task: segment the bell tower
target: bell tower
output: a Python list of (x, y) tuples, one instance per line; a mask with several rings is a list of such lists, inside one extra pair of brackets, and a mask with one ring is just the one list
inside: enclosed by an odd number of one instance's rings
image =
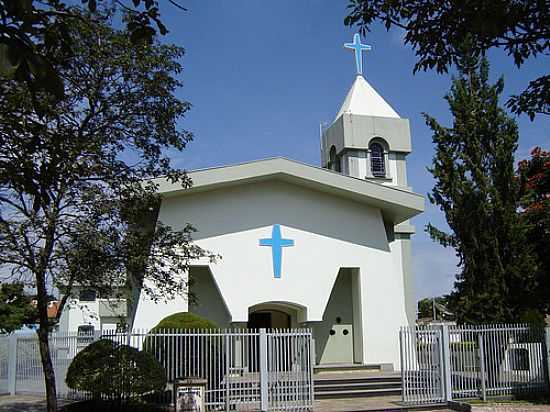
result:
[(362, 52), (371, 50), (371, 46), (361, 44), (359, 35), (355, 34), (353, 43), (347, 43), (343, 46), (354, 51), (357, 71), (356, 77), (332, 124), (321, 133), (321, 154), (322, 166), (350, 176), (383, 184), (407, 188), (406, 157), (411, 151), (411, 143), (409, 121), (400, 117), (396, 111), (387, 103), (367, 81), (363, 75)]
[(393, 186), (407, 188), (406, 157), (411, 151), (411, 143), (409, 121), (400, 117), (397, 113), (376, 91), (361, 74), (358, 74), (341, 107), (331, 125), (323, 131), (321, 138), (321, 146), (322, 166), (350, 176)]
[[(362, 52), (371, 49), (371, 46), (361, 44), (359, 34), (355, 34), (353, 42), (343, 46), (354, 51), (357, 71), (355, 79), (332, 124), (321, 132), (321, 166), (339, 173), (378, 184), (391, 186), (403, 190), (411, 190), (407, 183), (406, 156), (412, 151), (409, 121), (401, 117), (368, 82), (363, 75)], [(389, 246), (392, 254), (396, 254), (396, 261), (401, 261), (407, 316), (410, 324), (414, 324), (416, 316), (416, 306), (411, 269), (411, 237), (416, 231), (409, 221), (398, 223), (384, 220)]]

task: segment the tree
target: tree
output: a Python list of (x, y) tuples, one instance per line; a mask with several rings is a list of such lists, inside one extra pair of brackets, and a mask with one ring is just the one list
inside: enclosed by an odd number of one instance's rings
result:
[(521, 161), (518, 168), (518, 175), (520, 183), (521, 213), (521, 218), (528, 226), (528, 240), (534, 247), (538, 262), (537, 281), (538, 286), (533, 297), (537, 303), (537, 309), (544, 314), (550, 313), (550, 256), (548, 252), (550, 248), (550, 152), (537, 147), (532, 150), (530, 159)]
[[(106, 0), (81, 0), (91, 14), (84, 16), (73, 7), (67, 6), (62, 0), (0, 0), (0, 76), (25, 83), (32, 91), (40, 90), (49, 94), (53, 101), (62, 98), (64, 91), (63, 80), (53, 62), (49, 60), (48, 54), (53, 51), (65, 53), (67, 60), (74, 51), (72, 33), (70, 26), (78, 19), (91, 19), (96, 11), (99, 3), (107, 3)], [(168, 31), (160, 19), (158, 0), (132, 0), (133, 7), (126, 6), (120, 1), (113, 2), (115, 7), (122, 10), (126, 16), (126, 25), (130, 38), (135, 45), (141, 41), (152, 42), (156, 32), (154, 25), (164, 36)], [(168, 1), (182, 10), (186, 10), (174, 0)]]
[(488, 323), (517, 321), (523, 311), (530, 307), (532, 293), (537, 285), (534, 276), (536, 267), (531, 248), (527, 241), (527, 227), (520, 219), (518, 213), (518, 183), (514, 175), (514, 154), (517, 148), (518, 135), (517, 126), (499, 105), (499, 98), (504, 86), (502, 78), (492, 85), (488, 81), (489, 64), (485, 58), (480, 60), (466, 52), (457, 62), (459, 76), (454, 79), (450, 92), (446, 97), (453, 117), (453, 125), (449, 128), (441, 126), (433, 117), (425, 115), (427, 125), (432, 129), (435, 154), (431, 171), (436, 183), (428, 199), (443, 211), (450, 229), (449, 234), (429, 224), (427, 230), (431, 237), (445, 247), (453, 247), (459, 260), (459, 271), (454, 290), (450, 298), (451, 308), (460, 322)]
[(453, 314), (447, 309), (449, 299), (448, 295), (438, 296), (439, 297), (424, 298), (418, 301), (418, 319), (428, 318), (434, 320), (449, 320), (453, 318)]
[(36, 313), (35, 309), (31, 304), (31, 298), (24, 292), (24, 284), (20, 282), (4, 283), (0, 284), (0, 332), (5, 333), (10, 333), (19, 329), (26, 324), (32, 324), (36, 319)]
[(37, 52), (46, 55), (65, 84), (65, 96), (55, 105), (49, 104), (48, 94), (40, 91), (32, 92), (26, 85), (14, 80), (3, 80), (0, 85), (0, 265), (22, 281), (36, 288), (39, 323), (38, 336), (45, 379), (48, 411), (56, 410), (56, 391), (48, 338), (47, 298), (49, 289), (57, 287), (62, 295), (57, 316), (60, 316), (75, 284), (107, 294), (123, 291), (130, 298), (132, 291), (141, 289), (155, 298), (183, 293), (187, 286), (181, 275), (188, 270), (190, 262), (210, 254), (192, 243), (190, 224), (177, 231), (156, 221), (158, 210), (157, 177), (189, 187), (191, 183), (185, 173), (173, 168), (168, 153), (180, 152), (192, 138), (191, 134), (178, 128), (177, 123), (189, 109), (189, 104), (176, 98), (174, 93), (181, 84), (177, 77), (183, 69), (178, 62), (184, 52), (180, 47), (156, 43), (133, 45), (126, 32), (113, 29), (111, 25), (112, 12), (97, 12), (94, 20), (88, 19), (83, 15), (68, 28), (73, 50), (68, 62), (64, 51), (37, 47)]
[[(550, 8), (547, 1), (513, 0), (470, 0), (455, 2), (440, 0), (350, 0), (348, 6), (350, 13), (345, 19), (345, 24), (350, 26), (358, 25), (362, 32), (368, 31), (373, 22), (378, 21), (382, 22), (388, 31), (392, 26), (405, 30), (405, 43), (411, 44), (418, 58), (414, 71), (435, 69), (439, 72), (446, 72), (449, 67), (461, 59), (461, 46), (468, 39), (471, 43), (471, 53), (479, 57), (492, 48), (503, 48), (519, 67), (530, 58), (547, 54), (550, 49)], [(550, 76), (545, 75), (531, 81), (525, 91), (518, 96), (513, 96), (508, 102), (508, 106), (517, 113), (525, 112), (533, 119), (536, 113), (550, 114)]]

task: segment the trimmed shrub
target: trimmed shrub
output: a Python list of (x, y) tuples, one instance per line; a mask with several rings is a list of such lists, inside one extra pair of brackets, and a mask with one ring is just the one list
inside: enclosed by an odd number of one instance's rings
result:
[(150, 333), (153, 333), (161, 329), (216, 329), (218, 326), (209, 320), (193, 313), (189, 312), (179, 312), (171, 315), (161, 320), (156, 326), (151, 329)]
[(69, 367), (66, 378), (66, 383), (72, 389), (90, 392), (97, 398), (101, 397), (116, 400), (128, 399), (150, 393), (164, 390), (166, 386), (166, 374), (164, 369), (151, 354), (141, 351), (126, 345), (120, 345), (110, 340), (104, 339), (93, 343), (76, 355)]

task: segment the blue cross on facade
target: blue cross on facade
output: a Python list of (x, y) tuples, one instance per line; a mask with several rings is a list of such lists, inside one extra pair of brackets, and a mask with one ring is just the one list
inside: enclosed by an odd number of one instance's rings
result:
[(363, 50), (368, 51), (372, 49), (371, 45), (362, 44), (360, 40), (360, 36), (357, 32), (353, 38), (353, 43), (344, 43), (344, 47), (350, 49), (354, 50), (356, 63), (357, 74), (363, 74), (362, 59), (362, 54)]
[(259, 241), (259, 246), (268, 246), (272, 247), (272, 255), (274, 275), (275, 278), (281, 278), (282, 252), (282, 248), (285, 247), (294, 246), (294, 240), (282, 238), (279, 224), (274, 224), (272, 230), (271, 238), (261, 239)]

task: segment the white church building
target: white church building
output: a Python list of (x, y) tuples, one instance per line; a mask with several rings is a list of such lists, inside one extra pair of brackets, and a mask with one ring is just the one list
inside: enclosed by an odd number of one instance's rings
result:
[(315, 342), (316, 363), (322, 365), (380, 364), (399, 368), (398, 329), (415, 322), (416, 306), (411, 273), (411, 238), (415, 230), (408, 220), (424, 211), (424, 197), (412, 191), (407, 182), (406, 157), (412, 151), (409, 122), (398, 114), (365, 79), (358, 63), (358, 74), (332, 124), (321, 133), (321, 166), (312, 166), (284, 158), (274, 158), (189, 172), (194, 185), (190, 190), (163, 180), (158, 181), (162, 201), (157, 220), (176, 229), (181, 229), (190, 221), (197, 230), (193, 237), (199, 246), (220, 256), (216, 262), (196, 262), (188, 274), (194, 279), (190, 291), (198, 300), (190, 306), (186, 295), (167, 302), (153, 302), (142, 292), (129, 322), (133, 328), (151, 328), (166, 316), (178, 312), (190, 311), (211, 320), (220, 327), (257, 328), (311, 328)]

